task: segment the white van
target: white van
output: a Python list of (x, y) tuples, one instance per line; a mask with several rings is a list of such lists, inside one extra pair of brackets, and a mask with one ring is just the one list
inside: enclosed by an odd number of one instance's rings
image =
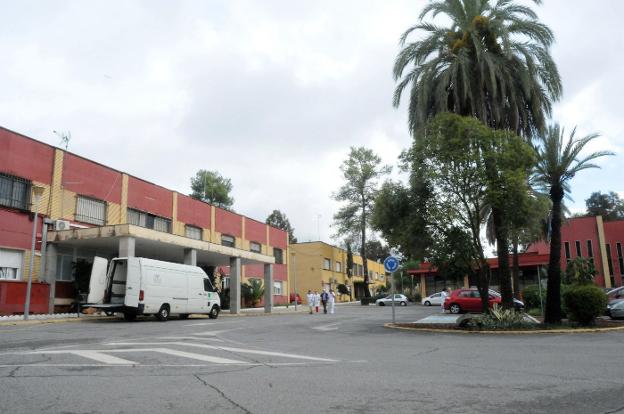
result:
[(139, 314), (154, 314), (159, 320), (166, 321), (171, 314), (179, 314), (181, 318), (186, 318), (190, 314), (208, 314), (211, 319), (217, 318), (220, 311), (220, 298), (205, 272), (199, 267), (136, 257), (111, 259), (110, 265), (105, 258), (95, 257), (91, 274), (90, 287), (87, 303), (82, 306), (96, 308), (108, 313), (121, 312), (126, 320), (134, 320)]

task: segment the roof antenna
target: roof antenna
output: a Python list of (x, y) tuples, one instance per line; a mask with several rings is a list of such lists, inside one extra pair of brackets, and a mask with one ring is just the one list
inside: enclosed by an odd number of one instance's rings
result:
[(67, 133), (63, 132), (58, 132), (55, 130), (52, 132), (54, 133), (61, 138), (61, 141), (59, 145), (63, 146), (64, 145), (65, 146), (65, 150), (67, 151), (69, 143), (71, 139), (71, 133), (69, 130)]

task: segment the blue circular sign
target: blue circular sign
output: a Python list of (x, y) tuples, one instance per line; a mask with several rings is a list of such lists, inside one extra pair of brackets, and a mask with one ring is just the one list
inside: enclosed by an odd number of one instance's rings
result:
[(384, 261), (384, 267), (386, 271), (390, 273), (394, 272), (398, 269), (399, 265), (399, 263), (398, 259), (392, 256), (388, 256)]

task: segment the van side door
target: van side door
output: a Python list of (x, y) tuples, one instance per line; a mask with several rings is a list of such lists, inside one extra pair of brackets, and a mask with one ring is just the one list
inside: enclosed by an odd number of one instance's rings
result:
[(87, 303), (102, 303), (104, 299), (106, 288), (107, 290), (107, 274), (108, 260), (104, 258), (95, 256), (94, 259), (90, 277), (89, 288), (89, 293), (87, 299)]
[(189, 274), (188, 277), (188, 313), (207, 313), (206, 299), (206, 295), (204, 289), (203, 279), (202, 275), (198, 274)]
[(124, 301), (124, 305), (131, 307), (138, 307), (139, 301), (139, 295), (141, 288), (141, 267), (140, 262), (138, 258), (128, 258), (127, 261), (126, 288), (126, 293)]

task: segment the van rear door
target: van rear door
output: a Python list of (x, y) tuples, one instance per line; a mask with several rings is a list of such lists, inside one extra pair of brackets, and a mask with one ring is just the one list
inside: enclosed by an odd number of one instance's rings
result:
[(89, 285), (89, 293), (86, 301), (93, 304), (98, 303), (103, 303), (105, 292), (107, 288), (107, 274), (108, 260), (104, 258), (95, 256), (94, 258)]
[(139, 300), (139, 296), (141, 288), (141, 264), (139, 258), (127, 258), (126, 293), (124, 303), (126, 306), (138, 308)]

